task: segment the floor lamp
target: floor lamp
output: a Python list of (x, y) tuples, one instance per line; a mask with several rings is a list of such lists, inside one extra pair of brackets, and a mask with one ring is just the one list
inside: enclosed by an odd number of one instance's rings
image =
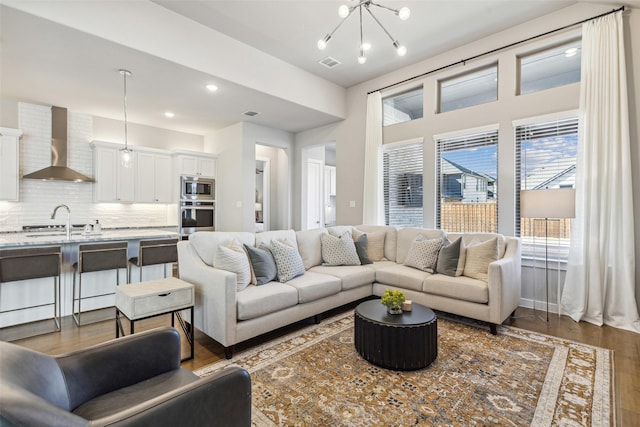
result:
[(530, 218), (536, 220), (544, 220), (545, 226), (545, 264), (546, 320), (548, 323), (549, 317), (549, 289), (548, 248), (548, 238), (549, 234), (548, 225), (549, 220), (557, 220), (575, 217), (575, 190), (571, 188), (561, 188), (557, 189), (523, 190), (520, 193), (520, 214), (521, 218)]

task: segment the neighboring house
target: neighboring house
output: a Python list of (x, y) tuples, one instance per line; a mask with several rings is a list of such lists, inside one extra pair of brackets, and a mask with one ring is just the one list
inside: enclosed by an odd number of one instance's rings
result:
[(447, 159), (442, 158), (442, 185), (441, 192), (443, 198), (453, 201), (484, 203), (492, 200), (495, 196), (496, 179), (484, 173), (473, 171)]
[(555, 159), (544, 165), (535, 169), (525, 176), (521, 184), (523, 189), (541, 189), (564, 188), (574, 188), (575, 184), (576, 164), (576, 157), (566, 157), (568, 158)]

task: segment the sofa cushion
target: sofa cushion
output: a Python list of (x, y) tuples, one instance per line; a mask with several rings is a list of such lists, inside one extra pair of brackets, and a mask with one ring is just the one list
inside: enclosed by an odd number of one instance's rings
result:
[(490, 263), (497, 260), (499, 255), (498, 237), (493, 238), (483, 242), (476, 240), (472, 241), (466, 248), (465, 261), (464, 276), (482, 280), (488, 280), (488, 267)]
[(270, 247), (271, 241), (274, 240), (282, 240), (286, 239), (293, 243), (297, 248), (297, 243), (296, 232), (293, 230), (271, 230), (255, 234), (255, 247), (260, 247), (261, 244), (264, 244)]
[(237, 232), (202, 231), (193, 233), (189, 237), (189, 242), (195, 250), (204, 263), (210, 266), (214, 266), (214, 255), (217, 247), (221, 244), (225, 243), (234, 239), (238, 239), (243, 244), (254, 245), (255, 241), (255, 236), (253, 233), (245, 232)]
[(341, 289), (346, 290), (356, 288), (365, 285), (371, 285), (375, 280), (375, 270), (364, 266), (316, 266), (309, 271), (330, 275), (339, 278), (342, 283)]
[(419, 234), (412, 243), (403, 265), (405, 265), (419, 269), (430, 273), (434, 273), (438, 259), (438, 255), (443, 244), (443, 238), (428, 239), (424, 234)]
[(423, 291), (431, 294), (443, 296), (476, 303), (488, 303), (489, 299), (487, 283), (481, 280), (471, 278), (463, 276), (455, 277), (440, 274), (436, 274), (424, 279)]
[(321, 243), (323, 264), (332, 266), (345, 265), (360, 265), (360, 262), (350, 231), (346, 231), (338, 237), (328, 234), (323, 234), (321, 237)]
[(251, 269), (248, 257), (242, 245), (236, 238), (231, 241), (218, 246), (214, 255), (214, 264), (216, 268), (231, 272), (236, 274), (236, 291), (243, 291), (249, 284), (251, 280)]
[(339, 278), (329, 275), (313, 272), (307, 272), (306, 274), (297, 277), (287, 282), (286, 284), (296, 289), (298, 294), (298, 303), (306, 303), (325, 297), (339, 293), (341, 290), (341, 281)]
[(458, 237), (462, 237), (465, 244), (467, 247), (473, 240), (483, 242), (494, 238), (494, 237), (498, 239), (498, 259), (503, 258), (505, 253), (507, 241), (506, 237), (504, 235), (496, 233), (447, 233), (447, 238), (452, 241), (458, 238)]
[(277, 282), (271, 282), (262, 286), (249, 285), (244, 291), (237, 294), (237, 316), (238, 320), (247, 320), (284, 309), (298, 304), (298, 292), (294, 287)]
[(303, 261), (298, 252), (297, 246), (287, 239), (282, 240), (277, 240), (273, 239), (271, 243), (270, 249), (274, 257), (277, 269), (277, 276), (279, 281), (284, 283), (296, 277), (304, 274), (305, 272)]
[(431, 230), (419, 228), (404, 228), (397, 231), (397, 248), (395, 261), (400, 264), (404, 264), (405, 260), (413, 242), (418, 235), (422, 235), (428, 239), (432, 239), (443, 238), (444, 234), (441, 230)]
[(451, 243), (447, 238), (439, 252), (437, 261), (436, 272), (437, 273), (443, 274), (454, 277), (461, 276), (463, 273), (465, 261), (465, 252), (466, 248), (463, 239), (460, 237)]
[(307, 270), (311, 267), (322, 264), (321, 241), (321, 235), (327, 233), (326, 229), (322, 228), (307, 230), (300, 231), (296, 231), (297, 246), (305, 268)]
[(398, 264), (393, 264), (386, 267), (376, 270), (376, 282), (387, 285), (418, 291), (422, 291), (424, 280), (432, 274), (413, 268)]
[(255, 285), (263, 285), (277, 279), (277, 267), (271, 251), (263, 245), (261, 248), (255, 248), (245, 244), (245, 249), (248, 255), (256, 281)]

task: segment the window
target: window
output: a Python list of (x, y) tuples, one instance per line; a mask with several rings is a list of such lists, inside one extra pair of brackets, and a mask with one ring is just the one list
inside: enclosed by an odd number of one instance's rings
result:
[(497, 232), (497, 205), (498, 199), (497, 164), (497, 155), (498, 133), (497, 129), (463, 136), (437, 140), (436, 166), (437, 186), (436, 227), (449, 232)]
[(383, 146), (383, 180), (384, 202), (385, 224), (400, 227), (423, 227), (423, 142), (395, 144)]
[(518, 94), (526, 94), (581, 81), (581, 40), (576, 40), (571, 42), (526, 55), (518, 57), (519, 77), (520, 75), (519, 88)]
[[(533, 219), (520, 217), (520, 190), (555, 188), (574, 188), (575, 182), (577, 148), (578, 134), (578, 118), (570, 118), (548, 121), (516, 126), (516, 235), (522, 238), (522, 253), (526, 256), (534, 256), (533, 239), (545, 235), (545, 223)], [(553, 239), (552, 253), (550, 257), (554, 256), (559, 259), (566, 259), (568, 255), (571, 221), (570, 219), (548, 221), (548, 236)]]
[(497, 85), (497, 76), (498, 70), (497, 63), (467, 73), (438, 81), (439, 95), (439, 113), (460, 109), (493, 101), (498, 100)]
[(420, 88), (383, 98), (383, 126), (387, 126), (412, 120), (418, 119), (423, 117), (423, 90), (421, 86)]

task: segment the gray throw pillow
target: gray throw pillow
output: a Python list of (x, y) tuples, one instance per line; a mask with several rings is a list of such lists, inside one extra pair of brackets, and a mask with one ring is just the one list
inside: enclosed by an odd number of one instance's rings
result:
[(257, 248), (245, 244), (244, 246), (251, 262), (256, 279), (256, 285), (262, 285), (268, 283), (276, 279), (277, 273), (277, 269), (275, 261), (269, 249), (265, 247)]
[(374, 263), (368, 258), (367, 248), (368, 238), (366, 233), (361, 235), (356, 239), (354, 240), (354, 244), (359, 258), (362, 265), (370, 264)]
[(442, 274), (455, 277), (459, 262), (462, 239), (460, 236), (458, 239), (453, 242), (446, 240), (444, 246), (440, 249), (437, 261), (436, 272)]

